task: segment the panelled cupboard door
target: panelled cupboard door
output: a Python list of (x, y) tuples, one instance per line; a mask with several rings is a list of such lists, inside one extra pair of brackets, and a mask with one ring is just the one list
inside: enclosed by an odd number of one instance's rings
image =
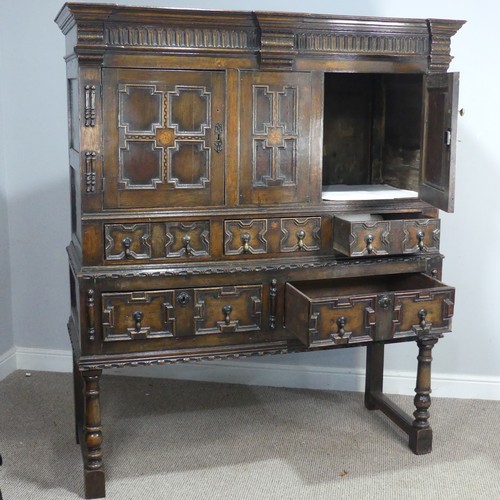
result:
[(240, 204), (270, 204), (308, 201), (310, 196), (310, 145), (312, 94), (311, 73), (265, 72), (249, 72), (241, 72), (240, 104)]
[(419, 194), (421, 199), (444, 211), (453, 212), (454, 208), (455, 164), (457, 125), (459, 73), (438, 73), (426, 75), (424, 82), (423, 150), (420, 178)]
[(179, 71), (107, 68), (103, 70), (104, 174), (106, 189), (104, 195), (104, 208), (156, 208), (210, 206), (224, 205), (224, 146), (225, 112), (224, 107), (225, 81), (223, 72), (213, 71)]

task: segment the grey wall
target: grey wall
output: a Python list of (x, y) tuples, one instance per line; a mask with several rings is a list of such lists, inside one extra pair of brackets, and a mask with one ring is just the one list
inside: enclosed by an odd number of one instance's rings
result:
[(3, 52), (5, 47), (3, 35), (3, 30), (0, 30), (0, 357), (14, 346), (14, 341), (12, 323), (11, 285), (10, 266), (9, 241), (8, 207), (7, 198), (6, 170), (4, 133), (3, 135), (4, 127), (3, 101), (5, 96), (2, 86), (4, 72), (3, 69)]
[[(69, 310), (65, 247), (69, 239), (69, 206), (67, 152), (65, 70), (63, 60), (64, 40), (53, 20), (61, 5), (60, 0), (2, 0), (3, 68), (2, 66), (3, 163), (8, 209), (13, 330), (16, 345), (44, 349), (69, 349), (65, 325)], [(500, 3), (453, 0), (406, 2), (398, 0), (361, 0), (356, 2), (311, 0), (307, 2), (272, 0), (239, 3), (228, 0), (192, 0), (182, 1), (134, 0), (126, 4), (143, 5), (301, 11), (355, 15), (408, 17), (435, 17), (467, 19), (469, 23), (453, 38), (452, 53), (456, 56), (451, 69), (462, 73), (460, 104), (466, 111), (459, 121), (456, 211), (454, 215), (443, 215), (442, 234), (442, 251), (446, 255), (444, 279), (458, 288), (454, 332), (439, 343), (435, 350), (433, 371), (454, 377), (481, 376), (500, 379), (500, 336), (496, 333), (497, 315), (496, 293), (500, 274), (496, 259), (500, 236), (494, 216), (498, 214), (498, 187), (500, 183), (500, 154), (498, 148), (499, 93), (496, 88), (500, 79), (500, 67), (492, 58), (493, 48), (497, 46), (495, 21), (500, 17)], [(271, 359), (275, 364), (362, 366), (362, 349), (338, 352), (316, 353)], [(388, 369), (407, 370), (415, 363), (415, 345), (404, 345), (388, 356)], [(7, 254), (4, 238), (0, 238), (2, 284), (10, 272), (3, 256)], [(8, 319), (8, 301), (1, 300), (0, 314)], [(7, 227), (5, 210), (1, 210), (0, 228)], [(479, 254), (481, 248), (488, 250)]]

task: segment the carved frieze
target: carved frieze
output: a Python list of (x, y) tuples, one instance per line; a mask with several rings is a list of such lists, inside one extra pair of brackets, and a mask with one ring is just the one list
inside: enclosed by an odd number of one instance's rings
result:
[(261, 12), (220, 12), (215, 23), (209, 12), (189, 11), (171, 13), (166, 11), (159, 15), (152, 14), (144, 17), (140, 26), (126, 9), (130, 8), (105, 5), (92, 7), (92, 18), (101, 22), (89, 22), (89, 16), (79, 4), (71, 4), (62, 9), (56, 20), (65, 34), (77, 24), (77, 32), (75, 54), (89, 62), (98, 62), (106, 48), (117, 50), (140, 49), (178, 51), (192, 50), (202, 52), (233, 51), (259, 54), (261, 67), (268, 69), (292, 69), (297, 57), (330, 54), (361, 56), (379, 55), (392, 56), (409, 56), (421, 59), (431, 72), (446, 71), (451, 60), (450, 51), (450, 39), (464, 22), (432, 19), (392, 19), (356, 18)]
[(428, 54), (429, 48), (429, 38), (427, 33), (420, 34), (398, 35), (378, 34), (364, 33), (360, 34), (353, 32), (349, 33), (343, 32), (336, 32), (332, 30), (332, 32), (301, 32), (296, 35), (296, 45), (299, 53), (306, 52), (352, 53), (367, 54), (367, 53), (380, 54), (403, 55), (424, 55)]
[(104, 41), (108, 46), (125, 47), (184, 48), (211, 49), (258, 49), (258, 35), (256, 29), (227, 29), (215, 27), (198, 29), (185, 27), (145, 26), (126, 25), (122, 24), (107, 27), (104, 32)]

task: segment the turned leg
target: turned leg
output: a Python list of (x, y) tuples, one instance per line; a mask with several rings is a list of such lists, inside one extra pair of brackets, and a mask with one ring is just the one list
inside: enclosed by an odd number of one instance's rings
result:
[(412, 427), (409, 434), (409, 446), (414, 453), (419, 455), (422, 454), (430, 453), (432, 449), (432, 430), (429, 423), (429, 408), (431, 404), (431, 365), (432, 359), (431, 352), (438, 339), (434, 337), (426, 336), (417, 339), (417, 344), (419, 348), (417, 378), (414, 401), (416, 411), (412, 414), (415, 418), (412, 423)]
[(364, 403), (366, 408), (370, 410), (374, 410), (379, 408), (373, 395), (378, 395), (382, 394), (383, 390), (384, 353), (384, 344), (380, 342), (376, 342), (367, 346), (365, 392), (365, 396)]
[(75, 431), (76, 443), (80, 445), (80, 437), (83, 427), (83, 416), (84, 402), (83, 385), (82, 376), (78, 366), (75, 361), (75, 357), (73, 355), (73, 373), (74, 395), (74, 409), (75, 427)]
[(84, 468), (85, 497), (89, 499), (105, 497), (105, 478), (102, 457), (102, 434), (100, 404), (100, 395), (99, 382), (102, 371), (100, 370), (83, 372), (84, 386), (84, 421), (82, 451), (83, 452)]

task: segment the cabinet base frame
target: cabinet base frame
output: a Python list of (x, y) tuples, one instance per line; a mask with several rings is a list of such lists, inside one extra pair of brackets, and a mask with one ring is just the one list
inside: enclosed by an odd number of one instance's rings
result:
[[(409, 436), (409, 448), (417, 455), (430, 453), (432, 449), (432, 430), (429, 423), (430, 391), (430, 377), (431, 351), (438, 339), (431, 336), (421, 336), (416, 339), (419, 348), (416, 393), (414, 400), (416, 409), (412, 417), (406, 413), (383, 393), (384, 352), (386, 343), (378, 342), (367, 345), (366, 372), (366, 381), (364, 403), (367, 410), (380, 410)], [(92, 499), (105, 497), (105, 476), (102, 455), (102, 435), (99, 380), (103, 370), (87, 370), (79, 365), (75, 355), (74, 367), (75, 412), (76, 442), (81, 446), (84, 465), (84, 476), (85, 498)]]
[(428, 410), (431, 404), (430, 371), (431, 358), (430, 353), (438, 338), (430, 336), (423, 336), (416, 339), (419, 349), (417, 375), (416, 394), (414, 400), (416, 409), (413, 415), (414, 419), (406, 413), (402, 409), (383, 393), (384, 352), (385, 344), (380, 342), (368, 345), (367, 349), (366, 368), (365, 405), (368, 410), (380, 410), (406, 433), (409, 438), (409, 447), (416, 455), (429, 454), (432, 450), (432, 438), (433, 432), (428, 421), (429, 417)]

